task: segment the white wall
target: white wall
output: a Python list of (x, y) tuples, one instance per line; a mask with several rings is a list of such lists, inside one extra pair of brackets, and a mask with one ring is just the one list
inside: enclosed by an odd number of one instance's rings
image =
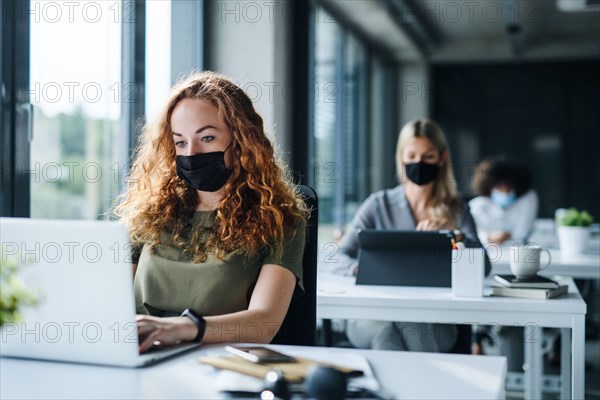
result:
[(429, 77), (428, 65), (424, 62), (405, 62), (401, 64), (399, 86), (399, 126), (400, 128), (409, 121), (416, 118), (429, 118), (429, 104), (431, 100), (431, 83)]
[(202, 16), (202, 2), (198, 1), (176, 1), (171, 1), (171, 69), (170, 71), (172, 83), (174, 83), (184, 74), (193, 69), (200, 69), (203, 64), (203, 35), (201, 18)]
[(253, 101), (258, 112), (263, 117), (266, 131), (276, 142), (284, 153), (290, 150), (289, 129), (289, 118), (291, 110), (291, 83), (287, 70), (289, 49), (287, 45), (289, 30), (288, 1), (247, 2), (243, 1), (212, 1), (207, 3), (205, 15), (207, 26), (207, 50), (205, 63), (208, 69), (220, 72), (230, 77), (244, 89)]

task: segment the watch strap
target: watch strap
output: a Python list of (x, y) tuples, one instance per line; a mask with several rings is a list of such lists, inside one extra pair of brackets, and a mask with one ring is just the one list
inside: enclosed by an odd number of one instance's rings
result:
[(183, 311), (181, 315), (183, 317), (187, 317), (191, 319), (195, 324), (197, 326), (198, 330), (196, 337), (192, 341), (197, 343), (201, 342), (204, 336), (206, 328), (206, 322), (202, 316), (197, 313), (193, 310), (188, 308)]

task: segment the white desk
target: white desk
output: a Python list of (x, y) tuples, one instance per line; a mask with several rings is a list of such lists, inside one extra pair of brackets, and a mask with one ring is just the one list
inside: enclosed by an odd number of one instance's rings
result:
[[(551, 265), (541, 271), (542, 275), (558, 275), (584, 279), (600, 279), (600, 251), (595, 250), (591, 250), (579, 256), (573, 257), (563, 257), (558, 249), (550, 249), (552, 260)], [(492, 274), (511, 274), (510, 267), (510, 251), (508, 247), (488, 247), (488, 254), (492, 263)], [(547, 255), (542, 255), (542, 263), (545, 262)]]
[(516, 325), (526, 327), (525, 354), (525, 362), (529, 366), (525, 376), (526, 382), (526, 398), (541, 399), (541, 378), (543, 371), (541, 348), (541, 327), (562, 328), (562, 398), (582, 399), (584, 395), (584, 350), (586, 306), (571, 278), (565, 278), (564, 282), (570, 284), (568, 296), (550, 300), (542, 300), (495, 297), (469, 298), (453, 298), (450, 288), (427, 288), (354, 285), (354, 277), (345, 277), (319, 272), (318, 279), (317, 306), (317, 317), (323, 319), (358, 319), (436, 323)]
[[(212, 367), (198, 363), (198, 357), (223, 352), (222, 346), (207, 346), (195, 351), (150, 367), (133, 369), (2, 358), (0, 362), (0, 398), (21, 399), (86, 399), (90, 398), (115, 399), (217, 399), (227, 397), (215, 389), (216, 372)], [(295, 355), (299, 352), (308, 357), (315, 352), (331, 354), (331, 362), (335, 362), (335, 353), (352, 352), (366, 357), (381, 385), (396, 398), (406, 398), (501, 399), (505, 397), (504, 384), (506, 373), (506, 359), (502, 357), (480, 357), (464, 355), (451, 355), (424, 353), (413, 353), (287, 346), (272, 346)]]

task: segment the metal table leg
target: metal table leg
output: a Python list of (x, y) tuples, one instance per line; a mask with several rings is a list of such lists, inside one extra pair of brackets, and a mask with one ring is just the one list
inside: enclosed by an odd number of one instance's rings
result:
[(585, 387), (585, 315), (581, 314), (573, 315), (571, 346), (572, 351), (571, 358), (571, 383), (572, 399), (584, 399)]
[(543, 374), (541, 332), (541, 327), (534, 324), (529, 324), (524, 327), (525, 365), (525, 399), (542, 399), (542, 387), (541, 382)]
[(562, 328), (561, 333), (561, 399), (565, 400), (571, 398), (571, 367), (572, 369), (571, 360), (571, 328)]

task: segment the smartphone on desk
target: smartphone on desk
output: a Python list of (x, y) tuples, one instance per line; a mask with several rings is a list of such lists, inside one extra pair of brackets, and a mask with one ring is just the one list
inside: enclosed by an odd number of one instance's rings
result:
[(255, 363), (279, 363), (286, 362), (290, 363), (297, 362), (295, 358), (262, 346), (225, 346), (225, 350), (235, 355)]

